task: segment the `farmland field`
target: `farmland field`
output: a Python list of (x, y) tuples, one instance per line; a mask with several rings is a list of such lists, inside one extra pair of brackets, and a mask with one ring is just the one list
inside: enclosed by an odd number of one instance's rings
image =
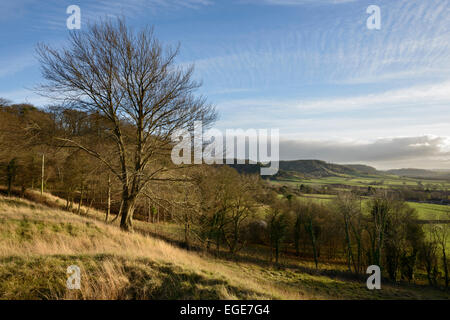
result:
[(429, 185), (450, 188), (450, 182), (441, 180), (415, 179), (411, 178), (391, 176), (387, 176), (386, 178), (378, 176), (372, 177), (329, 177), (305, 179), (296, 179), (292, 178), (288, 179), (283, 179), (271, 180), (270, 182), (275, 185), (288, 185), (292, 187), (298, 186), (302, 184), (307, 185), (321, 186), (326, 185), (340, 185), (360, 187), (368, 187), (370, 186), (380, 188), (389, 188), (412, 187), (421, 184), (425, 186)]
[(408, 202), (408, 203), (412, 208), (416, 209), (419, 215), (419, 218), (424, 219), (429, 219), (433, 220), (435, 219), (439, 219), (442, 215), (450, 212), (450, 206), (440, 205), (436, 204), (422, 203), (412, 202)]
[[(286, 186), (297, 189), (300, 185), (319, 187), (325, 187), (333, 185), (340, 185), (333, 190), (337, 191), (347, 190), (350, 187), (358, 187), (389, 188), (393, 189), (401, 187), (414, 187), (420, 184), (425, 185), (445, 186), (445, 188), (450, 186), (449, 182), (438, 180), (423, 180), (390, 176), (390, 179), (382, 179), (379, 177), (367, 178), (359, 177), (355, 178), (343, 177), (330, 177), (307, 179), (287, 179), (271, 180), (270, 184), (274, 186)], [(433, 220), (441, 218), (442, 215), (450, 211), (450, 206), (430, 203), (407, 201), (408, 205), (417, 210), (420, 219), (427, 220)], [(330, 204), (337, 195), (329, 194), (301, 193), (300, 198), (323, 204)], [(362, 202), (364, 208), (369, 197), (363, 197)]]

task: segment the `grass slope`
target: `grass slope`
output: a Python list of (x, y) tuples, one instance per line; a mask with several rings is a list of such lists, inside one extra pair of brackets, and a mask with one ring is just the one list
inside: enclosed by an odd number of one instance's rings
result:
[[(140, 233), (123, 233), (116, 226), (99, 221), (102, 213), (90, 211), (90, 217), (85, 217), (18, 198), (7, 198), (0, 195), (0, 299), (353, 299), (386, 299), (401, 298), (424, 299), (445, 299), (450, 297), (441, 291), (422, 286), (385, 284), (383, 290), (371, 291), (366, 289), (364, 280), (347, 279), (330, 266), (323, 266), (323, 270), (315, 271), (305, 262), (277, 268), (267, 263), (236, 262), (213, 258), (206, 254), (189, 252)], [(66, 268), (71, 265), (78, 265), (81, 270), (81, 290), (66, 290)], [(63, 204), (63, 200), (47, 195), (45, 203), (53, 203), (55, 207)], [(136, 230), (141, 226), (136, 221)]]

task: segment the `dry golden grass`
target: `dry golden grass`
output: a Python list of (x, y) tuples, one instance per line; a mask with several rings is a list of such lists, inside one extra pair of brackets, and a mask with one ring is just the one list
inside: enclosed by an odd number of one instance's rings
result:
[[(59, 271), (61, 278), (57, 281), (59, 289), (66, 281), (65, 269), (72, 264), (77, 264), (84, 271), (81, 291), (75, 294), (68, 290), (62, 295), (57, 291), (47, 294), (52, 298), (63, 298), (110, 299), (139, 297), (143, 298), (152, 297), (151, 290), (148, 297), (144, 291), (135, 296), (125, 293), (131, 282), (129, 271), (133, 268), (142, 272), (150, 271), (140, 281), (144, 282), (148, 280), (161, 281), (174, 281), (173, 290), (182, 284), (176, 282), (184, 279), (189, 282), (191, 277), (198, 280), (195, 289), (202, 290), (213, 284), (215, 288), (212, 297), (228, 299), (239, 298), (285, 298), (294, 299), (299, 298), (295, 291), (277, 287), (272, 283), (265, 283), (255, 279), (250, 279), (237, 269), (196, 254), (175, 247), (162, 241), (136, 233), (125, 233), (115, 226), (84, 217), (39, 205), (23, 199), (0, 197), (0, 258), (3, 262), (7, 261), (11, 264), (15, 261), (27, 265), (30, 270), (37, 260), (44, 264), (49, 263), (42, 257), (51, 257), (65, 262)], [(170, 279), (160, 279), (163, 268), (173, 269)], [(171, 287), (167, 282), (162, 287), (153, 282), (152, 286), (160, 290), (164, 287)], [(0, 291), (2, 298), (15, 298), (6, 292)], [(31, 271), (39, 275), (41, 270), (37, 269)], [(93, 261), (95, 265), (85, 266)], [(162, 296), (170, 296), (169, 292)]]
[[(370, 291), (365, 287), (365, 282), (345, 280), (312, 272), (305, 272), (305, 265), (280, 269), (266, 264), (246, 262), (234, 262), (223, 259), (216, 259), (206, 254), (190, 252), (138, 232), (132, 233), (123, 232), (115, 225), (103, 223), (104, 213), (90, 209), (88, 217), (61, 210), (66, 201), (47, 194), (42, 200), (37, 192), (32, 191), (26, 196), (34, 201), (0, 196), (0, 299), (397, 299), (401, 298), (422, 299), (449, 299), (449, 294), (429, 287), (384, 285), (382, 290)], [(81, 290), (67, 290), (66, 285), (67, 275), (66, 270), (69, 265), (78, 265), (81, 270)], [(136, 229), (148, 230), (148, 223), (135, 221)]]

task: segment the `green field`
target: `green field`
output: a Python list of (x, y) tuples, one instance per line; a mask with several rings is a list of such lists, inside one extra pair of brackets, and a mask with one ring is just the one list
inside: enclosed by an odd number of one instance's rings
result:
[[(407, 202), (408, 205), (417, 210), (420, 219), (427, 220), (436, 220), (442, 218), (445, 214), (450, 212), (450, 206), (441, 205), (435, 204), (422, 203), (412, 202)], [(301, 198), (313, 201), (317, 203), (326, 204), (332, 203), (332, 201), (337, 197), (333, 195), (313, 194), (305, 194), (299, 197)], [(362, 204), (364, 207), (368, 200), (367, 198), (362, 200)]]
[[(275, 180), (269, 180), (270, 184), (275, 187), (287, 186), (298, 191), (301, 185), (312, 187), (325, 193), (327, 193), (326, 187), (332, 187), (334, 192), (346, 190), (356, 187), (363, 188), (376, 188), (389, 189), (412, 188), (420, 186), (426, 188), (439, 190), (450, 189), (450, 181), (446, 180), (420, 179), (396, 176), (397, 175), (371, 175), (351, 176), (342, 174), (334, 176), (318, 178), (301, 178), (293, 176), (288, 178), (284, 178), (280, 177)], [(417, 210), (420, 219), (427, 220), (431, 220), (440, 219), (445, 213), (450, 211), (450, 206), (434, 204), (414, 202), (408, 202), (408, 205)], [(331, 203), (336, 196), (331, 194), (311, 194), (303, 193), (300, 198), (308, 199), (317, 203), (326, 204)], [(362, 201), (363, 207), (367, 201), (367, 198)]]
[(450, 213), (450, 206), (441, 205), (424, 203), (410, 202), (407, 203), (413, 208), (417, 210), (420, 219), (427, 219), (434, 220), (438, 219), (443, 218), (444, 215)]
[(450, 182), (442, 180), (417, 179), (388, 175), (384, 177), (377, 176), (359, 177), (354, 177), (338, 176), (306, 179), (282, 178), (275, 180), (271, 180), (270, 182), (275, 185), (287, 185), (293, 187), (297, 187), (301, 185), (319, 186), (334, 185), (343, 185), (353, 187), (370, 187), (368, 186), (379, 188), (398, 188), (406, 186), (418, 186), (420, 182), (423, 186), (431, 185), (440, 186), (445, 186), (446, 188), (450, 188)]

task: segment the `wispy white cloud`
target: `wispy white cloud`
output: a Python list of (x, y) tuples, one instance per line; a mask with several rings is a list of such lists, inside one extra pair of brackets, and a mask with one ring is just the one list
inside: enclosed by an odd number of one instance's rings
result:
[(88, 11), (89, 17), (94, 18), (99, 13), (113, 15), (133, 16), (137, 15), (141, 15), (147, 12), (156, 13), (165, 10), (175, 10), (185, 8), (198, 9), (204, 6), (208, 6), (213, 4), (213, 2), (209, 0), (129, 0), (125, 2), (118, 0), (99, 0), (92, 4), (86, 4), (85, 6)]
[(84, 23), (93, 22), (109, 17), (141, 18), (156, 15), (165, 12), (171, 12), (183, 9), (189, 9), (193, 10), (214, 4), (211, 0), (129, 0), (125, 1), (119, 0), (113, 0), (81, 1), (74, 3), (70, 0), (48, 0), (45, 4), (45, 9), (35, 10), (37, 5), (42, 6), (41, 2), (36, 2), (36, 0), (27, 0), (29, 4), (21, 7), (23, 11), (33, 15), (32, 19), (34, 23), (30, 24), (34, 30), (61, 30), (66, 28), (66, 20), (68, 16), (65, 9), (70, 5), (77, 4), (81, 10), (82, 27)]
[(383, 91), (376, 94), (360, 95), (307, 100), (259, 99), (235, 99), (218, 104), (218, 108), (225, 116), (217, 123), (223, 128), (231, 127), (254, 128), (279, 128), (281, 137), (288, 139), (333, 139), (341, 141), (349, 140), (364, 143), (376, 139), (403, 136), (430, 135), (445, 137), (450, 137), (450, 82), (444, 82), (430, 85), (414, 86), (396, 90)]
[(244, 0), (241, 2), (252, 3), (264, 4), (271, 5), (292, 6), (300, 5), (313, 4), (341, 4), (345, 3), (354, 2), (358, 0)]
[(359, 109), (366, 110), (384, 108), (388, 107), (392, 109), (403, 107), (413, 108), (415, 107), (424, 108), (435, 105), (446, 105), (450, 110), (450, 82), (445, 82), (431, 85), (409, 87), (405, 89), (387, 91), (379, 94), (371, 94), (355, 97), (304, 101), (296, 102), (296, 108), (305, 111), (317, 111), (321, 112), (338, 111), (346, 111)]
[(297, 111), (303, 114), (325, 114), (331, 112), (345, 112), (359, 110), (369, 110), (374, 111), (389, 108), (391, 111), (397, 108), (421, 108), (421, 109), (433, 106), (442, 106), (450, 108), (450, 81), (428, 85), (414, 86), (402, 89), (390, 90), (378, 93), (345, 97), (304, 100), (260, 99), (248, 99), (232, 100), (221, 103), (220, 107), (225, 110), (235, 109), (284, 110), (287, 112), (293, 112)]
[(313, 116), (279, 108), (278, 111), (236, 109), (239, 118), (222, 117), (216, 125), (221, 128), (279, 128), (281, 137), (293, 139), (305, 138), (310, 139), (323, 139), (356, 140), (362, 142), (366, 142), (374, 139), (386, 137), (422, 135), (450, 136), (450, 129), (448, 125), (450, 121), (450, 115), (446, 109), (425, 108), (420, 111), (411, 111), (406, 109), (401, 113), (394, 116), (387, 111), (383, 112), (376, 112), (364, 111), (357, 114), (343, 115), (330, 114), (321, 116)]
[(299, 22), (280, 27), (255, 30), (255, 33), (237, 34), (239, 41), (229, 43), (214, 51), (227, 53), (207, 57), (203, 55), (196, 63), (198, 73), (210, 87), (228, 87), (237, 86), (270, 89), (285, 85), (299, 86), (307, 84), (383, 84), (402, 81), (441, 80), (450, 78), (450, 22), (448, 18), (450, 11), (450, 1), (446, 0), (433, 2), (419, 1), (381, 1), (379, 3), (382, 11), (382, 26), (380, 31), (367, 30), (365, 23), (368, 16), (365, 11), (364, 3), (354, 2), (345, 9), (333, 14), (332, 6), (329, 13), (324, 13), (325, 9), (310, 12), (317, 15), (306, 20), (299, 10)]
[(23, 0), (19, 1), (0, 1), (0, 23), (14, 19), (17, 19), (22, 17), (29, 11), (29, 7), (33, 4), (39, 0)]
[(28, 67), (36, 65), (37, 63), (36, 59), (34, 58), (32, 54), (23, 54), (25, 55), (7, 56), (1, 57), (0, 72), (0, 78), (13, 75), (28, 68)]

